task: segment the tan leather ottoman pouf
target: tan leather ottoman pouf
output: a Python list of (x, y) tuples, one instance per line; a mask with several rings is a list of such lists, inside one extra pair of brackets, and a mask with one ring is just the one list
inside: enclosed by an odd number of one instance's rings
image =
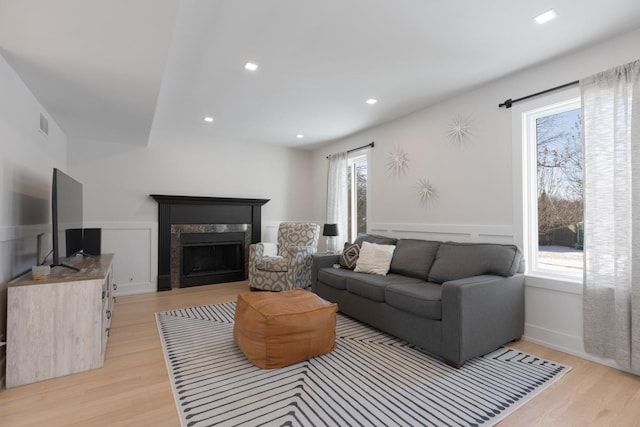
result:
[(328, 302), (314, 294), (300, 289), (280, 292), (248, 292), (239, 294), (235, 311), (234, 340), (245, 355), (253, 364), (262, 368), (276, 368), (286, 366), (313, 357), (329, 353), (335, 348), (335, 332), (337, 304)]

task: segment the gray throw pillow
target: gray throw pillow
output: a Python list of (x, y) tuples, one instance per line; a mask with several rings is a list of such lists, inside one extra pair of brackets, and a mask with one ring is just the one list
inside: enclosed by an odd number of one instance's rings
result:
[(346, 242), (343, 251), (339, 258), (339, 263), (342, 268), (351, 269), (352, 271), (355, 267), (359, 256), (360, 248), (357, 244), (353, 244)]

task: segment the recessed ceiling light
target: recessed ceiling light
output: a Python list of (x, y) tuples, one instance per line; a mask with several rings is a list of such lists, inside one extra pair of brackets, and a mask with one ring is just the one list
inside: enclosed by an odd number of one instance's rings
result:
[(296, 138), (300, 139), (304, 138), (304, 135), (302, 134), (298, 134), (297, 133)]
[(210, 117), (208, 116), (204, 118), (204, 121), (210, 123), (214, 121), (213, 117)]
[(373, 105), (377, 103), (378, 102), (377, 99), (374, 99), (372, 98), (365, 101), (365, 102), (370, 105)]
[(537, 23), (539, 24), (543, 24), (550, 21), (554, 19), (558, 16), (558, 13), (553, 9), (551, 9), (539, 15), (534, 18)]
[(245, 69), (251, 71), (255, 71), (258, 69), (258, 65), (254, 63), (250, 62), (246, 62), (244, 66)]

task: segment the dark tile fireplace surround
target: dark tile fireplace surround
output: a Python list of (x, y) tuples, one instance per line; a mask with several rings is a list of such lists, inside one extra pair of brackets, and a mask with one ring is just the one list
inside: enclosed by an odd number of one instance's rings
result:
[(174, 288), (235, 281), (246, 280), (248, 273), (248, 250), (250, 244), (259, 242), (261, 237), (261, 208), (270, 199), (252, 199), (158, 195), (151, 195), (158, 203), (158, 291), (169, 290)]

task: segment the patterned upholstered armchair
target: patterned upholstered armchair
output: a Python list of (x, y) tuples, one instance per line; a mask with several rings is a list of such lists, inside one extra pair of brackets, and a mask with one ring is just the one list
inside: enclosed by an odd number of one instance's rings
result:
[(312, 254), (316, 253), (320, 230), (320, 225), (311, 223), (298, 223), (286, 222), (279, 225), (277, 241), (278, 239), (277, 249), (274, 244), (258, 243), (250, 246), (249, 261), (249, 284), (251, 288), (265, 290), (278, 291), (311, 287), (311, 277)]

